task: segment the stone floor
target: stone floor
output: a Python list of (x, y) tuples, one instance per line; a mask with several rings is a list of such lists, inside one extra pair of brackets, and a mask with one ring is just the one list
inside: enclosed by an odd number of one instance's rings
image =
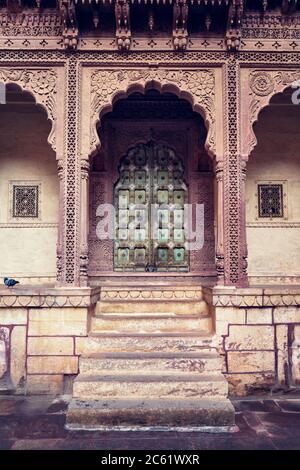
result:
[(0, 449), (27, 450), (62, 450), (84, 449), (107, 450), (204, 450), (212, 449), (249, 450), (300, 449), (300, 395), (286, 395), (254, 397), (246, 399), (233, 400), (236, 411), (236, 422), (240, 430), (231, 434), (217, 434), (193, 432), (160, 432), (156, 431), (120, 432), (113, 431), (107, 432), (98, 432), (68, 431), (64, 429), (65, 414), (69, 397), (13, 396), (0, 396)]

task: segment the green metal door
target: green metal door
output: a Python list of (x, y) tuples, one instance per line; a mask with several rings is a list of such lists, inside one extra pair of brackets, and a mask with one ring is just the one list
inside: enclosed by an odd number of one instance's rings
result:
[(116, 236), (115, 241), (114, 264), (116, 271), (188, 271), (188, 255), (185, 245), (185, 232), (184, 205), (187, 201), (187, 188), (184, 182), (184, 171), (181, 160), (176, 156), (174, 151), (165, 145), (150, 142), (146, 144), (140, 144), (129, 150), (127, 155), (122, 159), (119, 169), (119, 180), (115, 186), (114, 193), (116, 213)]

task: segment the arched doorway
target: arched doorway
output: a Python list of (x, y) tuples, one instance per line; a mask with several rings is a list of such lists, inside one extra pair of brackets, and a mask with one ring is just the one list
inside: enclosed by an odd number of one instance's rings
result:
[(114, 270), (119, 271), (187, 271), (189, 266), (188, 255), (185, 245), (184, 216), (184, 207), (188, 200), (187, 187), (184, 181), (184, 169), (180, 159), (171, 148), (165, 145), (151, 141), (146, 144), (139, 144), (129, 150), (121, 162), (119, 169), (119, 178), (114, 191), (114, 202), (116, 210), (116, 229), (117, 235), (114, 248)]
[(56, 256), (58, 228), (59, 185), (57, 171), (56, 155), (47, 141), (51, 129), (51, 125), (47, 118), (46, 112), (37, 104), (31, 94), (21, 91), (17, 85), (9, 84), (6, 88), (6, 104), (0, 105), (0, 198), (1, 202), (0, 219), (0, 236), (1, 258), (0, 277), (15, 277), (22, 285), (31, 284), (40, 284), (53, 285), (56, 280)]
[(254, 124), (254, 129), (257, 139), (257, 145), (251, 154), (247, 166), (246, 197), (246, 214), (248, 257), (248, 272), (250, 284), (298, 284), (300, 280), (300, 207), (299, 202), (300, 180), (300, 160), (299, 156), (300, 138), (299, 130), (300, 106), (293, 104), (292, 99), (293, 90), (287, 88), (285, 91), (274, 96), (267, 107), (260, 112), (258, 121)]
[[(192, 276), (214, 283), (216, 278), (215, 255), (214, 184), (214, 171), (212, 158), (207, 154), (205, 147), (207, 132), (202, 117), (194, 111), (189, 103), (171, 93), (161, 93), (153, 89), (147, 89), (144, 94), (135, 91), (126, 98), (116, 101), (111, 112), (102, 117), (98, 131), (100, 135), (101, 149), (91, 163), (90, 194), (89, 271), (90, 281), (92, 285), (103, 279), (119, 274), (137, 275), (142, 272), (154, 276), (164, 272), (169, 276)], [(194, 209), (190, 224), (196, 232), (196, 204), (204, 206), (204, 223), (203, 246), (197, 249), (187, 250), (184, 232), (184, 220), (182, 209), (185, 204), (190, 204)], [(149, 209), (152, 204), (169, 205), (176, 205), (174, 197), (178, 204), (167, 214), (162, 206), (160, 212), (156, 215), (160, 220), (153, 241), (149, 235), (157, 223), (148, 209), (145, 228), (139, 228), (130, 234), (128, 224), (134, 222), (134, 214), (129, 214), (129, 205), (143, 199)], [(112, 204), (116, 211), (116, 223), (115, 240), (97, 239), (96, 230), (99, 218), (95, 215), (100, 204)], [(120, 225), (120, 216), (125, 217)], [(139, 214), (144, 218), (146, 214)]]

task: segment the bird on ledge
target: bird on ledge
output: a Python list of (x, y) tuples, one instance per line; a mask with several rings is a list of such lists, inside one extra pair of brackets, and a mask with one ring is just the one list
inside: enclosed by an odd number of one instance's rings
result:
[(13, 279), (5, 277), (4, 280), (4, 284), (8, 287), (12, 287), (16, 285), (16, 284), (20, 284), (18, 283), (20, 282)]

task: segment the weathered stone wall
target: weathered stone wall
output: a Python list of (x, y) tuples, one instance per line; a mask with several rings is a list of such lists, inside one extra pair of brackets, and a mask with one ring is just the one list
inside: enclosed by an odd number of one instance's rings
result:
[(247, 395), (281, 388), (285, 389), (300, 385), (300, 295), (299, 290), (277, 289), (221, 289), (215, 288), (214, 294), (216, 333), (220, 341), (220, 350), (224, 360), (224, 366), (223, 370), (230, 384), (230, 394), (235, 395)]
[[(231, 395), (245, 395), (266, 392), (280, 388), (289, 389), (300, 386), (300, 289), (256, 288), (243, 289), (225, 288), (215, 288), (213, 295), (215, 314), (216, 338), (224, 361), (222, 370), (229, 382)], [(78, 372), (78, 360), (80, 355), (88, 352), (88, 335), (91, 311), (99, 293), (86, 288), (86, 293), (56, 294), (41, 295), (28, 293), (17, 297), (8, 294), (1, 296), (0, 315), (0, 390), (14, 389), (18, 393), (38, 394), (43, 393), (53, 394), (66, 392), (69, 382)], [(9, 302), (14, 306), (8, 307)]]
[[(53, 282), (56, 277), (56, 249), (58, 226), (59, 187), (58, 182), (56, 156), (47, 141), (51, 127), (44, 112), (34, 104), (23, 102), (16, 104), (8, 104), (0, 108), (0, 198), (1, 202), (0, 221), (0, 236), (1, 256), (0, 277), (8, 276), (16, 278), (24, 284), (32, 284)], [(39, 212), (38, 217), (13, 217), (13, 185), (22, 186), (31, 185), (39, 185)], [(23, 96), (18, 94), (16, 99)]]
[[(300, 183), (300, 162), (299, 155), (300, 137), (299, 130), (300, 106), (292, 105), (290, 94), (280, 97), (281, 103), (272, 104), (261, 113), (255, 127), (255, 132), (258, 143), (249, 158), (247, 165), (246, 200), (248, 261), (248, 268), (249, 282), (253, 284), (266, 284), (299, 283), (300, 275), (300, 201), (299, 197)], [(271, 219), (258, 217), (258, 205), (257, 184), (272, 183), (283, 184), (284, 191), (283, 200), (284, 205), (283, 209), (284, 217)]]
[[(50, 394), (63, 393), (67, 382), (64, 378), (78, 374), (78, 349), (77, 344), (78, 338), (87, 337), (90, 305), (92, 297), (88, 295), (74, 293), (70, 296), (62, 294), (55, 297), (51, 295), (43, 297), (39, 295), (32, 295), (28, 294), (21, 297), (10, 296), (6, 295), (0, 306), (0, 390), (7, 390), (11, 389), (18, 393), (38, 394), (43, 393)], [(3, 302), (8, 303), (14, 301), (14, 307), (4, 307)]]

